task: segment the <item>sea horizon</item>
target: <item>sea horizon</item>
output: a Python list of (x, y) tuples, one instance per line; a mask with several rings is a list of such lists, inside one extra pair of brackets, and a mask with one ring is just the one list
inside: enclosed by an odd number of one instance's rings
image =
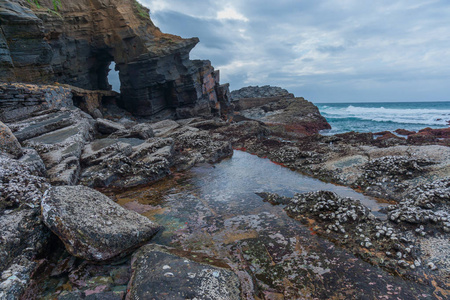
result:
[(427, 127), (436, 128), (445, 128), (449, 127), (450, 117), (450, 101), (428, 101), (426, 102), (344, 102), (322, 103), (315, 103), (322, 114), (332, 126), (332, 130), (325, 130), (320, 133), (325, 134), (334, 134), (352, 131), (363, 132), (369, 132), (394, 131), (398, 129), (404, 129), (412, 131), (417, 131)]

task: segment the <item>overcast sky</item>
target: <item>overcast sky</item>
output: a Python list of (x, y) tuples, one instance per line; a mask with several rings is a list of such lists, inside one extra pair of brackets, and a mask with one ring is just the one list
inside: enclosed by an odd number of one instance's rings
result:
[(229, 82), (232, 90), (251, 85), (277, 85), (314, 102), (422, 101), (450, 101), (450, 0), (380, 0), (374, 1), (356, 0), (175, 0), (138, 0), (151, 9), (151, 19), (162, 31), (186, 37), (200, 37), (200, 42), (191, 53), (191, 59), (210, 59), (215, 68), (221, 70), (221, 83)]

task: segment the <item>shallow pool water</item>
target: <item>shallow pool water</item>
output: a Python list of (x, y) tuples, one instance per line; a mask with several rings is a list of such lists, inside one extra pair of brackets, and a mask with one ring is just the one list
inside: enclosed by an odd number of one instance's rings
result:
[(426, 287), (401, 279), (365, 262), (346, 251), (337, 247), (331, 242), (316, 235), (314, 229), (288, 217), (282, 207), (263, 202), (256, 192), (272, 192), (291, 197), (294, 193), (321, 190), (330, 190), (342, 195), (358, 199), (375, 211), (383, 205), (350, 189), (322, 182), (302, 175), (263, 159), (236, 150), (233, 157), (214, 166), (207, 165), (196, 167), (186, 173), (180, 174), (151, 186), (132, 190), (116, 195), (118, 202), (128, 208), (136, 210), (165, 227), (164, 231), (153, 241), (187, 251), (201, 253), (219, 260), (230, 266), (240, 278), (244, 297), (248, 299), (262, 298), (271, 299), (373, 299), (383, 297), (387, 299), (419, 299), (431, 296)]

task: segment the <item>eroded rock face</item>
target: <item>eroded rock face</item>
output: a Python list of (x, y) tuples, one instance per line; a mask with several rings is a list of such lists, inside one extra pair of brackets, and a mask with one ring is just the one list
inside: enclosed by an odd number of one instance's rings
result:
[(132, 278), (128, 286), (129, 291), (126, 297), (127, 300), (138, 299), (225, 299), (229, 300), (240, 299), (240, 285), (238, 277), (234, 273), (229, 270), (200, 263), (171, 254), (169, 248), (153, 245), (149, 245), (141, 248), (133, 257), (132, 272)]
[(219, 85), (219, 74), (211, 65), (209, 61), (189, 61), (189, 52), (200, 41), (196, 38), (186, 39), (172, 35), (164, 34), (153, 24), (148, 15), (148, 10), (134, 0), (115, 1), (111, 0), (98, 0), (62, 1), (55, 13), (53, 0), (40, 0), (40, 8), (33, 4), (23, 0), (5, 0), (0, 3), (0, 17), (2, 32), (0, 36), (0, 79), (11, 81), (40, 82), (60, 82), (91, 90), (111, 90), (107, 77), (111, 61), (115, 61), (121, 82), (121, 105), (136, 115), (148, 116), (167, 108), (174, 109), (181, 119), (195, 115), (220, 114), (221, 106), (229, 102), (228, 86)]
[(50, 85), (39, 85), (19, 83), (0, 83), (0, 121), (7, 123), (19, 121), (30, 117), (34, 114), (37, 114), (44, 111), (56, 109), (73, 105), (71, 89), (66, 87)]
[(273, 133), (280, 136), (290, 138), (314, 134), (324, 129), (330, 129), (331, 127), (315, 105), (303, 98), (297, 98), (286, 90), (278, 87), (265, 86), (261, 87), (253, 87), (251, 86), (232, 92), (235, 108), (240, 114), (233, 116), (234, 120), (239, 121), (243, 118), (261, 121), (272, 127)]
[(68, 252), (75, 256), (92, 261), (104, 261), (119, 256), (124, 256), (153, 237), (161, 228), (146, 218), (134, 212), (126, 210), (99, 192), (84, 186), (63, 186), (51, 188), (41, 203), (43, 221), (64, 243)]

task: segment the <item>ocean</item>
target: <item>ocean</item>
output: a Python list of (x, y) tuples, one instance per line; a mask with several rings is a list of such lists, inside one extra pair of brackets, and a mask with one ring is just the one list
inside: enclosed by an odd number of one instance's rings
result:
[(315, 103), (322, 114), (332, 126), (332, 130), (325, 130), (320, 133), (327, 135), (351, 131), (366, 132), (395, 131), (397, 129), (404, 129), (417, 131), (426, 127), (437, 128), (444, 128), (449, 127), (450, 117), (450, 102), (385, 102), (381, 103)]

